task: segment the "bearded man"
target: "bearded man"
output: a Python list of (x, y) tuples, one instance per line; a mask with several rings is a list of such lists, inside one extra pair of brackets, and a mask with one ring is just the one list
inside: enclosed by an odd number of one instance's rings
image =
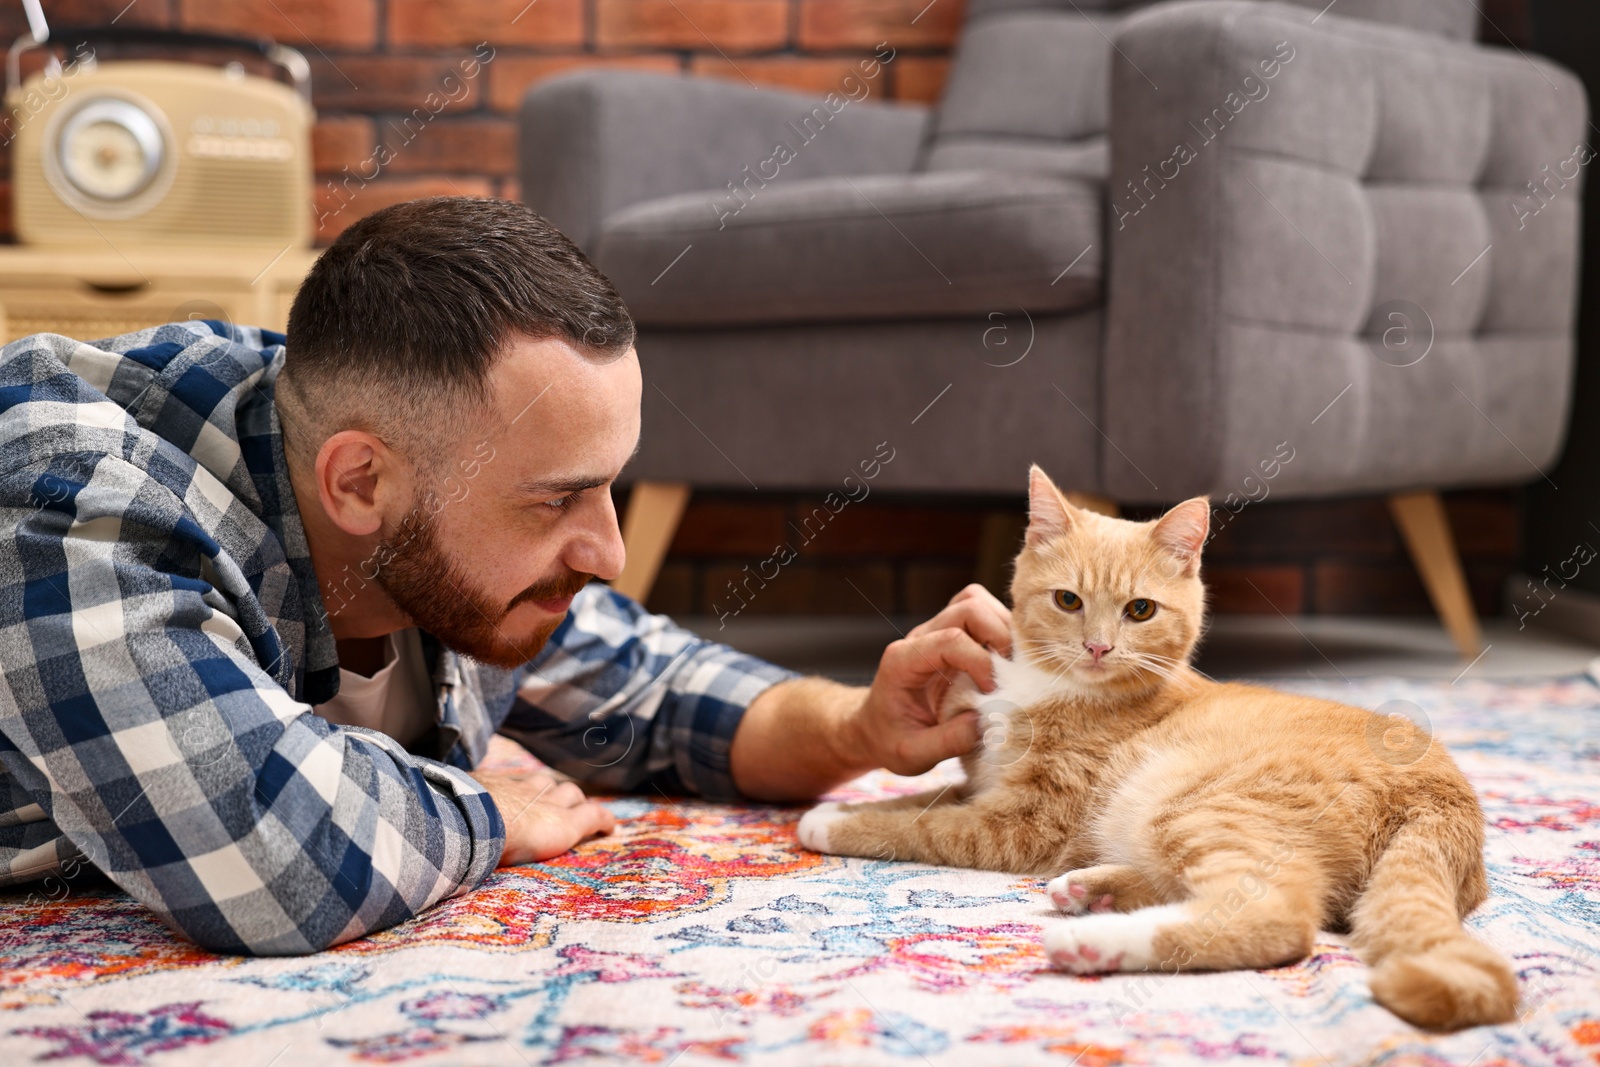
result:
[[(0, 349), (0, 886), (83, 873), (109, 878), (180, 933), (214, 952), (307, 954), (396, 924), (475, 886), (498, 866), (548, 858), (613, 827), (612, 815), (573, 784), (714, 798), (804, 801), (876, 766), (914, 774), (977, 743), (973, 715), (937, 721), (939, 694), (961, 672), (992, 689), (988, 649), (1009, 650), (1007, 609), (976, 586), (887, 650), (869, 688), (803, 677), (699, 637), (600, 584), (620, 573), (624, 556), (610, 489), (638, 445), (642, 378), (631, 319), (611, 284), (557, 230), (519, 203), (438, 197), (389, 207), (354, 224), (319, 258), (293, 302), (287, 336), (212, 321), (173, 323), (90, 344), (43, 333)], [(562, 776), (478, 768), (494, 733), (514, 738)]]

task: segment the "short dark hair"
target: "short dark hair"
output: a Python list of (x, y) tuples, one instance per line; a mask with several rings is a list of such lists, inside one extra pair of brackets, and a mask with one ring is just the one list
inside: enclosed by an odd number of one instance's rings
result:
[(567, 237), (527, 206), (513, 201), (456, 196), (419, 199), (381, 209), (355, 222), (318, 258), (293, 300), (288, 323), (285, 374), (303, 402), (327, 410), (317, 393), (360, 391), (386, 403), (401, 399), (437, 410), (437, 403), (487, 403), (489, 371), (511, 337), (562, 338), (593, 359), (625, 354), (635, 339), (634, 323), (615, 288)]

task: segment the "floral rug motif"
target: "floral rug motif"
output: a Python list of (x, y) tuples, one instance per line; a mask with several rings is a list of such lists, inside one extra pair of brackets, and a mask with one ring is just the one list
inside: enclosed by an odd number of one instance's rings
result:
[[(770, 1065), (1169, 1064), (1268, 1061), (1313, 1065), (1600, 1065), (1600, 688), (1582, 678), (1534, 683), (1362, 680), (1352, 684), (1288, 683), (1293, 687), (1428, 723), (1472, 778), (1487, 811), (1491, 898), (1469, 924), (1514, 960), (1525, 1004), (1518, 1023), (1442, 1036), (1419, 1032), (1372, 1003), (1363, 966), (1339, 937), (1322, 934), (1310, 959), (1278, 970), (1197, 975), (1076, 978), (1049, 970), (1038, 942), (1044, 925), (1058, 921), (1038, 879), (912, 864), (825, 857), (798, 848), (793, 831), (801, 809), (631, 797), (612, 800), (619, 832), (548, 863), (498, 871), (479, 890), (394, 929), (311, 958), (250, 959), (214, 956), (183, 942), (108, 883), (0, 891), (0, 1064), (310, 1067), (320, 1064), (649, 1064), (684, 1067), (744, 1061)], [(917, 781), (873, 774), (839, 795), (853, 798), (926, 788), (960, 775), (948, 765)], [(493, 759), (505, 764), (529, 759), (513, 745), (497, 742)]]

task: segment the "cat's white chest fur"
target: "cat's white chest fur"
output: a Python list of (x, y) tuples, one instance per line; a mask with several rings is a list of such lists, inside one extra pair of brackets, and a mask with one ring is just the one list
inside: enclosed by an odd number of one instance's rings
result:
[(1023, 658), (1007, 659), (991, 651), (996, 688), (990, 693), (982, 693), (967, 675), (963, 675), (953, 684), (941, 710), (941, 718), (946, 719), (968, 708), (976, 708), (980, 717), (980, 741), (975, 760), (968, 762), (972, 793), (981, 792), (996, 783), (1002, 770), (1023, 758), (1031, 748), (1034, 734), (1029, 709), (1047, 700), (1071, 693), (1071, 683), (1058, 674), (1039, 667)]

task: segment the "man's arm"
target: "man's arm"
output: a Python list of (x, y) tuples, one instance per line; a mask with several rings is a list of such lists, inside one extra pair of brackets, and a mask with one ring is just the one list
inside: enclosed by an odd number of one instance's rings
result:
[(718, 801), (742, 798), (729, 767), (729, 751), (747, 707), (771, 687), (799, 675), (699, 636), (601, 584), (593, 583), (578, 592), (567, 617), (527, 668), (500, 732), (516, 740), (551, 767), (590, 786), (608, 790), (697, 795)]
[[(77, 453), (0, 478), (0, 645), (0, 763), (75, 848), (171, 927), (209, 950), (258, 954), (304, 954), (395, 924), (481, 881), (502, 856), (503, 825), (495, 803), (466, 772), (408, 754), (398, 742), (373, 731), (332, 726), (285, 692), (277, 637), (256, 619), (249, 637), (231, 607), (251, 595), (245, 578), (205, 532), (189, 505), (123, 458)], [(0, 856), (0, 879), (23, 876), (21, 855)], [(193, 507), (212, 507), (196, 490)]]
[(937, 711), (945, 693), (960, 674), (968, 674), (984, 692), (993, 688), (991, 648), (1006, 656), (1010, 650), (1009, 610), (980, 585), (971, 585), (959, 593), (943, 611), (887, 647), (871, 688), (850, 687), (819, 678), (800, 679), (772, 687), (751, 703), (736, 733), (731, 752), (732, 774), (740, 790), (750, 797), (778, 801), (806, 801), (879, 766), (904, 775), (922, 774), (940, 761), (969, 752), (978, 741), (977, 712), (966, 711), (940, 724)]
[(969, 673), (985, 689), (992, 685), (989, 648), (1009, 653), (1009, 611), (978, 585), (961, 592), (946, 609), (887, 648), (872, 688), (860, 689), (795, 674), (691, 633), (603, 586), (590, 585), (575, 599), (570, 615), (532, 664), (501, 730), (556, 769), (599, 788), (694, 793), (713, 799), (804, 800), (877, 766), (912, 775), (971, 748), (976, 740), (975, 716), (969, 713), (940, 725), (935, 714), (943, 694), (961, 673)]

